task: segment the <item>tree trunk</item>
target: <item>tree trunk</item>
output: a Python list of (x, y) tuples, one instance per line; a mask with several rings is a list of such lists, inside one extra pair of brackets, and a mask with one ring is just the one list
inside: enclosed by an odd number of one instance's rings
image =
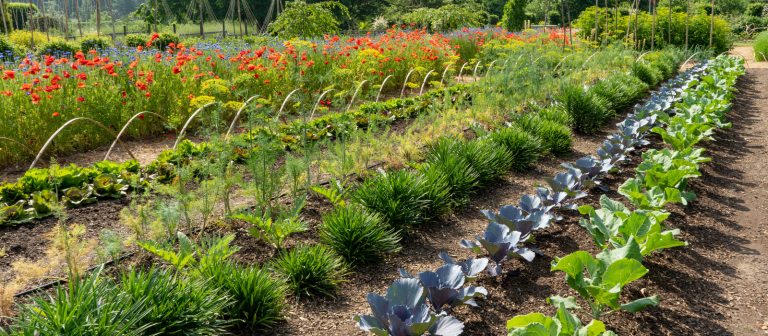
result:
[(565, 51), (565, 49), (567, 42), (567, 38), (565, 22), (565, 17), (564, 0), (560, 0), (560, 18), (562, 28), (563, 36), (563, 51)]
[(153, 18), (154, 28), (154, 32), (158, 32), (159, 31), (158, 28), (159, 11), (158, 0), (154, 0), (153, 3), (154, 8), (153, 9)]
[(7, 36), (10, 32), (10, 28), (9, 30), (8, 24), (6, 19), (5, 10), (4, 6), (5, 6), (4, 2), (1, 0), (0, 1), (0, 17), (2, 17), (2, 20), (4, 32)]
[(237, 8), (238, 22), (239, 32), (240, 36), (243, 36), (243, 26), (241, 8), (241, 0), (234, 0), (237, 1)]
[(70, 13), (70, 5), (69, 0), (64, 0), (64, 5), (65, 17), (64, 22), (65, 28), (64, 26), (65, 32), (65, 39), (68, 39), (69, 35), (69, 31)]
[(28, 2), (30, 7), (26, 17), (29, 23), (29, 27), (28, 27), (31, 33), (30, 35), (31, 49), (35, 50), (34, 31), (33, 21), (28, 19), (32, 16), (31, 8), (32, 10), (32, 1), (30, 0)]
[(651, 38), (651, 50), (654, 50), (655, 44), (655, 39), (656, 23), (657, 15), (656, 10), (657, 6), (655, 6), (654, 0), (652, 0), (648, 3), (651, 4), (652, 23)]
[(572, 44), (573, 40), (572, 28), (572, 24), (571, 11), (570, 4), (569, 2), (567, 6), (568, 22), (568, 27), (569, 39), (571, 42)]
[(638, 26), (639, 12), (640, 0), (636, 0), (635, 14), (634, 27), (635, 47), (637, 48), (639, 45)]
[(47, 42), (50, 42), (50, 36), (47, 18), (46, 12), (45, 3), (44, 1), (40, 1), (40, 7), (42, 12), (43, 20), (43, 27), (42, 27), (46, 33), (46, 38)]
[(687, 51), (689, 47), (689, 29), (690, 9), (690, 1), (692, 0), (686, 0), (686, 9), (685, 30), (685, 50)]
[(709, 48), (711, 49), (713, 45), (713, 32), (714, 28), (715, 10), (715, 0), (711, 0), (711, 19), (710, 23), (709, 40)]
[(595, 15), (594, 34), (594, 39), (595, 43), (598, 39), (599, 33), (599, 0), (595, 0)]
[(96, 27), (97, 37), (100, 37), (101, 14), (100, 9), (101, 11), (101, 6), (100, 4), (101, 0), (95, 0), (95, 4), (96, 8), (95, 7), (96, 15)]
[(630, 12), (628, 13), (627, 22), (627, 28), (625, 34), (625, 41), (629, 43), (629, 36), (631, 28), (632, 18), (632, 12), (634, 9), (638, 0), (634, 0), (630, 7)]
[(75, 9), (77, 22), (78, 30), (80, 38), (84, 37), (83, 36), (82, 29), (80, 12), (79, 7), (79, 0), (75, 0)]
[(673, 8), (672, 3), (673, 5), (673, 0), (669, 0), (669, 4), (668, 11), (669, 9), (668, 18), (668, 40), (667, 42), (670, 46), (672, 43), (672, 18), (673, 20), (672, 12)]
[(116, 35), (115, 20), (115, 12), (114, 12), (112, 0), (107, 0), (108, 7), (107, 11), (108, 10), (110, 14), (110, 20), (113, 40), (114, 40)]
[(199, 12), (200, 10), (199, 16), (200, 22), (199, 26), (201, 38), (202, 36), (204, 39), (204, 23), (203, 4), (203, 0), (198, 0), (199, 2)]

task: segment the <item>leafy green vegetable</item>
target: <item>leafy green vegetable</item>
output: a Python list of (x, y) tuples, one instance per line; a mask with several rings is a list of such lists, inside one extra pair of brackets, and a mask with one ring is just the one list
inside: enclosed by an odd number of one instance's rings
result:
[(635, 311), (658, 304), (658, 298), (654, 296), (633, 301), (627, 304), (620, 303), (622, 289), (628, 284), (643, 277), (649, 271), (641, 263), (642, 257), (640, 248), (634, 239), (630, 239), (627, 245), (620, 248), (604, 251), (594, 257), (585, 251), (578, 251), (561, 258), (556, 258), (552, 264), (552, 271), (561, 271), (565, 273), (568, 285), (576, 291), (589, 304), (593, 317), (597, 319), (608, 310), (620, 310)]

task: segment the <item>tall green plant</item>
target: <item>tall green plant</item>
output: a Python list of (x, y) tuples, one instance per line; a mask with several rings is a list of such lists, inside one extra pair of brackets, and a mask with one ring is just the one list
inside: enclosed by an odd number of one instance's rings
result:
[(511, 31), (521, 31), (524, 27), (525, 21), (527, 17), (525, 12), (525, 8), (527, 5), (527, 0), (509, 0), (504, 7), (502, 21), (502, 25), (507, 29)]

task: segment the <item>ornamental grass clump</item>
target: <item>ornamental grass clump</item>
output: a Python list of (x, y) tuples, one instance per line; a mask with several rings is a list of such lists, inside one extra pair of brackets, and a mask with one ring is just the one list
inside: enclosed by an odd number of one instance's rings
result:
[(500, 129), (490, 134), (490, 140), (505, 148), (509, 153), (509, 159), (512, 169), (519, 172), (529, 169), (536, 160), (541, 156), (545, 149), (539, 138), (515, 126)]
[(380, 216), (369, 213), (359, 207), (349, 206), (342, 206), (323, 216), (322, 225), (320, 229), (320, 240), (326, 245), (332, 248), (335, 252), (346, 260), (350, 265), (359, 266), (378, 261), (387, 254), (394, 253), (400, 250), (400, 233), (382, 221)]
[[(431, 211), (436, 208), (443, 208), (440, 204), (435, 204), (433, 184), (423, 175), (416, 172), (400, 170), (385, 173), (369, 178), (356, 190), (352, 193), (351, 197), (354, 202), (379, 215), (384, 221), (396, 229), (406, 231), (424, 223), (436, 215)], [(440, 202), (446, 201), (441, 196)]]
[(297, 297), (323, 296), (333, 297), (335, 291), (347, 275), (348, 269), (343, 259), (331, 249), (322, 245), (301, 245), (283, 253), (270, 263), (271, 268), (285, 280), (289, 290)]
[(590, 90), (584, 90), (580, 85), (567, 85), (562, 88), (562, 93), (559, 99), (565, 110), (571, 117), (573, 121), (573, 128), (576, 132), (589, 135), (598, 132), (602, 127), (611, 114), (607, 107), (608, 103), (603, 99)]

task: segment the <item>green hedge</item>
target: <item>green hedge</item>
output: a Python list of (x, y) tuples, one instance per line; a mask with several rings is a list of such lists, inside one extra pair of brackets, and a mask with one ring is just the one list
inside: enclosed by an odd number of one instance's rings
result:
[[(671, 23), (671, 41), (668, 36), (670, 24), (668, 8), (658, 8), (654, 36), (654, 43), (656, 48), (662, 48), (669, 45), (681, 47), (685, 46), (685, 40), (686, 12), (673, 12)], [(599, 14), (600, 25), (597, 29), (601, 39), (620, 40), (625, 38), (629, 19), (631, 19), (630, 36), (634, 33), (634, 16), (623, 15), (619, 14), (617, 18), (614, 13), (601, 8)], [(705, 14), (696, 14), (690, 15), (689, 24), (689, 48), (708, 48), (711, 17)], [(728, 51), (732, 45), (734, 37), (729, 22), (721, 16), (715, 16), (712, 48), (718, 53)], [(585, 10), (574, 23), (574, 27), (578, 29), (578, 35), (583, 38), (592, 38), (594, 34), (596, 9), (593, 5)], [(652, 24), (653, 18), (649, 13), (641, 11), (638, 17), (638, 41), (647, 48), (650, 46), (653, 29)], [(611, 21), (607, 26), (604, 21), (607, 17)]]
[(768, 30), (759, 34), (756, 38), (753, 45), (755, 56), (756, 61), (768, 61)]

